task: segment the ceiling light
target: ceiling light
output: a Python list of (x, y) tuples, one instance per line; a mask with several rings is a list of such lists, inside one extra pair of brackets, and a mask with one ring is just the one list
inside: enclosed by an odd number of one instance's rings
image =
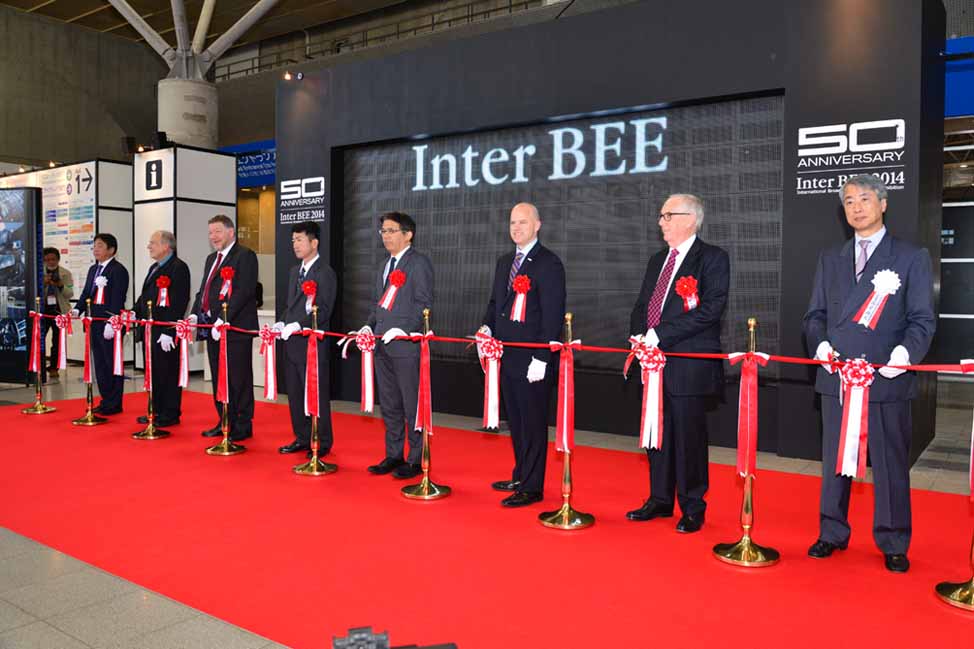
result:
[(286, 71), (283, 76), (284, 80), (286, 81), (290, 81), (292, 78), (290, 71)]

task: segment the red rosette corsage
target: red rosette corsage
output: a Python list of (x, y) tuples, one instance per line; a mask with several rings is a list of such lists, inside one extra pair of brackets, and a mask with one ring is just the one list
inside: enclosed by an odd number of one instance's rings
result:
[(520, 294), (525, 294), (530, 291), (531, 286), (531, 282), (529, 277), (525, 275), (517, 275), (512, 284), (513, 291)]
[(315, 295), (317, 290), (317, 285), (315, 281), (311, 280), (307, 280), (302, 283), (302, 291), (305, 295), (310, 297)]
[(675, 285), (675, 289), (677, 293), (684, 301), (684, 311), (689, 311), (699, 306), (698, 283), (696, 279), (692, 276), (684, 276), (677, 279)]
[(517, 275), (512, 282), (512, 288), (515, 294), (515, 299), (510, 312), (510, 319), (515, 322), (525, 322), (526, 314), (526, 295), (531, 287), (531, 282), (529, 277), (525, 275)]
[(235, 274), (234, 268), (230, 267), (225, 267), (220, 270), (221, 277), (224, 281), (228, 281), (233, 279)]
[(164, 275), (157, 278), (156, 283), (157, 288), (169, 288), (171, 285), (171, 280), (169, 276)]
[(406, 280), (406, 276), (404, 272), (398, 269), (393, 271), (389, 275), (388, 279), (390, 284), (399, 288), (403, 286)]

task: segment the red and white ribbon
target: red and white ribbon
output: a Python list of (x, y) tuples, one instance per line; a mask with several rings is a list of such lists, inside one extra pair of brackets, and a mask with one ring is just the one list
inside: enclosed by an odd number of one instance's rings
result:
[(318, 343), (324, 339), (324, 331), (305, 328), (301, 333), (308, 338), (308, 342), (306, 358), (306, 369), (304, 399), (304, 411), (306, 416), (318, 416), (320, 412), (320, 399), (318, 378), (319, 374), (318, 351)]
[(223, 323), (218, 326), (214, 326), (215, 329), (219, 329), (221, 333), (219, 344), (217, 391), (216, 398), (218, 402), (225, 404), (229, 404), (228, 376), (229, 378), (228, 360), (227, 335), (230, 325), (227, 323)]
[(633, 358), (638, 359), (641, 370), (641, 381), (643, 385), (643, 396), (640, 420), (640, 447), (661, 450), (664, 425), (663, 372), (666, 361), (664, 353), (657, 346), (651, 346), (635, 337), (630, 337), (629, 341), (633, 345), (624, 367), (624, 375), (628, 375), (628, 371)]
[(232, 296), (232, 283), (235, 273), (234, 269), (231, 267), (224, 267), (220, 269), (221, 280), (223, 280), (218, 299), (223, 300)]
[(276, 400), (278, 394), (276, 379), (276, 339), (280, 336), (280, 332), (273, 329), (268, 325), (264, 324), (260, 329), (259, 334), (261, 342), (260, 353), (264, 360), (264, 398), (270, 400)]
[(738, 435), (737, 454), (737, 472), (741, 477), (754, 476), (756, 469), (756, 459), (758, 432), (758, 366), (765, 367), (770, 359), (768, 354), (757, 352), (731, 353), (728, 357), (731, 366), (742, 361), (739, 397)]
[(157, 306), (162, 307), (167, 307), (170, 305), (169, 301), (168, 290), (171, 285), (171, 280), (167, 275), (162, 275), (156, 279), (157, 293)]
[(317, 283), (312, 280), (307, 280), (302, 283), (302, 291), (306, 296), (306, 302), (305, 307), (306, 313), (311, 313), (317, 290)]
[(379, 306), (384, 309), (391, 310), (393, 306), (398, 291), (404, 284), (406, 280), (406, 276), (403, 271), (396, 269), (389, 274), (388, 281), (388, 286), (379, 301)]
[(135, 322), (135, 317), (132, 311), (122, 310), (119, 314), (111, 316), (105, 326), (111, 326), (115, 333), (113, 337), (113, 374), (117, 376), (124, 376), (123, 348), (123, 338), (121, 334), (123, 330), (128, 331)]
[(529, 277), (525, 275), (517, 275), (512, 282), (512, 289), (515, 293), (515, 298), (510, 315), (511, 320), (517, 322), (524, 322), (526, 313), (526, 296), (531, 287), (531, 282)]
[(31, 347), (28, 372), (40, 373), (41, 369), (41, 314), (32, 310), (29, 313), (29, 317), (33, 319)]
[(847, 360), (840, 371), (840, 396), (844, 404), (836, 467), (835, 471), (839, 475), (861, 479), (865, 477), (866, 460), (868, 447), (868, 428), (869, 388), (873, 381), (875, 371), (865, 358)]
[(560, 452), (572, 452), (574, 448), (574, 371), (573, 350), (581, 346), (581, 340), (574, 340), (567, 344), (556, 341), (549, 341), (549, 347), (552, 352), (561, 352), (559, 367), (557, 406), (556, 446), (556, 450)]
[(699, 296), (697, 291), (698, 283), (696, 279), (692, 276), (684, 276), (677, 279), (675, 286), (676, 293), (683, 299), (683, 311), (689, 311), (699, 306)]
[(176, 337), (179, 342), (179, 362), (178, 383), (179, 387), (188, 388), (189, 372), (188, 368), (189, 362), (188, 346), (193, 334), (193, 328), (189, 321), (184, 319), (180, 319), (176, 323), (175, 329), (176, 333)]
[(91, 359), (91, 340), (92, 320), (90, 316), (85, 315), (81, 317), (84, 333), (84, 351), (83, 382), (86, 384), (92, 384)]
[(414, 430), (425, 430), (431, 435), (433, 435), (431, 397), (431, 366), (429, 340), (434, 334), (432, 330), (424, 334), (412, 332), (409, 336), (411, 340), (420, 342), (420, 370), (417, 409)]
[(901, 285), (898, 275), (893, 270), (885, 269), (877, 272), (871, 281), (874, 289), (853, 317), (856, 322), (870, 329), (875, 329), (884, 307), (889, 297), (897, 292)]
[(501, 360), (503, 353), (503, 345), (501, 341), (483, 332), (478, 332), (475, 336), (482, 368), (485, 374), (483, 418), (483, 427), (496, 430), (499, 426), (499, 416), (500, 398), (499, 377)]
[(66, 370), (67, 366), (67, 336), (73, 334), (72, 325), (72, 318), (67, 314), (60, 314), (55, 317), (55, 324), (59, 331), (59, 343), (58, 370)]
[(143, 389), (147, 392), (151, 392), (153, 384), (152, 354), (152, 320), (144, 320), (144, 335), (143, 339), (144, 349), (144, 361), (145, 365), (143, 383)]
[(99, 305), (105, 305), (105, 288), (107, 287), (108, 279), (103, 275), (94, 278), (94, 283), (96, 288), (95, 293), (94, 304)]
[[(974, 418), (972, 418), (971, 439), (969, 466), (969, 495), (972, 501), (974, 501)], [(962, 359), (960, 362), (962, 372), (966, 374), (970, 373), (974, 373), (974, 359)]]

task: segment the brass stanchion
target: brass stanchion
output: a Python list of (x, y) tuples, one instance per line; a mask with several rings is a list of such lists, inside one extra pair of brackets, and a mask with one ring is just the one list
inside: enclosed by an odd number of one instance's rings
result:
[[(84, 416), (72, 421), (72, 425), (87, 426), (93, 426), (106, 423), (108, 419), (93, 414), (93, 386), (91, 381), (87, 382), (86, 399), (86, 412)], [(89, 319), (85, 333), (89, 340), (91, 336), (91, 328), (94, 324), (91, 320), (91, 300), (89, 297), (86, 301), (86, 315)], [(85, 359), (85, 363), (89, 365), (89, 370), (92, 371), (90, 354), (92, 350), (88, 350), (89, 357)], [(107, 322), (105, 326), (111, 326)]]
[[(232, 442), (229, 438), (229, 424), (228, 403), (223, 403), (221, 409), (221, 429), (223, 436), (221, 442), (213, 446), (206, 448), (205, 452), (210, 455), (221, 456), (230, 456), (240, 454), (248, 450), (245, 446)], [(227, 325), (228, 312), (227, 314), (228, 306), (225, 301), (222, 305), (222, 319)], [(222, 379), (217, 375), (214, 379), (218, 381)], [(221, 335), (226, 336), (230, 331), (226, 331)], [(223, 367), (218, 367), (218, 371), (222, 371)], [(229, 401), (229, 393), (227, 397)]]
[(937, 585), (935, 589), (937, 594), (940, 599), (949, 604), (970, 611), (974, 611), (974, 537), (972, 537), (970, 557), (970, 561), (972, 576), (968, 581), (959, 583), (946, 582), (942, 582)]
[[(40, 359), (38, 367), (35, 373), (35, 401), (33, 405), (21, 410), (22, 414), (34, 415), (47, 414), (55, 411), (57, 409), (43, 403), (42, 385), (41, 376), (41, 366), (44, 360), (39, 351), (32, 348), (30, 354), (37, 354)], [(40, 297), (35, 297), (35, 312), (40, 314)], [(34, 319), (33, 327), (37, 328), (41, 328), (41, 319), (38, 317)], [(40, 332), (37, 337), (39, 341), (42, 335)]]
[[(563, 530), (574, 530), (586, 528), (594, 524), (595, 516), (575, 510), (571, 504), (572, 485), (571, 464), (571, 452), (566, 448), (563, 453), (563, 466), (562, 489), (563, 504), (558, 510), (540, 513), (538, 517), (539, 523), (546, 527)], [(571, 344), (572, 339), (572, 326), (573, 316), (570, 312), (565, 314), (565, 345)]]
[[(713, 555), (718, 559), (730, 564), (746, 567), (765, 567), (773, 565), (780, 560), (780, 553), (775, 549), (758, 545), (751, 540), (750, 533), (754, 523), (753, 506), (753, 474), (749, 472), (744, 481), (743, 501), (740, 520), (743, 531), (743, 537), (735, 543), (724, 543), (715, 545), (713, 549)], [(749, 341), (749, 352), (756, 353), (756, 334), (757, 320), (749, 317), (748, 321)], [(755, 467), (749, 467), (753, 471)]]
[[(153, 440), (162, 439), (170, 436), (170, 432), (155, 427), (154, 418), (153, 395), (153, 388), (152, 377), (148, 376), (146, 382), (148, 386), (147, 393), (147, 418), (148, 422), (145, 429), (132, 434), (132, 439), (143, 440)], [(151, 364), (151, 351), (153, 342), (147, 331), (145, 331), (144, 345), (144, 349), (149, 357), (145, 362), (146, 368), (147, 373)], [(152, 306), (152, 302), (150, 299), (147, 303), (147, 308), (148, 320), (153, 320)]]
[[(431, 459), (429, 425), (427, 421), (423, 428), (423, 443), (421, 461), (423, 476), (420, 483), (403, 487), (400, 491), (405, 498), (420, 500), (432, 500), (439, 499), (449, 496), (452, 491), (451, 487), (434, 483), (429, 478)], [(423, 310), (424, 324), (424, 334), (430, 334), (430, 311), (427, 307)]]
[[(318, 456), (319, 450), (318, 419), (318, 415), (311, 415), (311, 446), (312, 456), (308, 462), (293, 467), (292, 470), (295, 474), (315, 477), (330, 474), (335, 472), (339, 469), (336, 464), (321, 462)], [(312, 306), (312, 330), (317, 330), (317, 317), (318, 305)], [(318, 393), (319, 403), (322, 396), (326, 399), (330, 398), (330, 395), (322, 395)], [(317, 338), (310, 338), (310, 340), (314, 340), (313, 344), (317, 345)]]

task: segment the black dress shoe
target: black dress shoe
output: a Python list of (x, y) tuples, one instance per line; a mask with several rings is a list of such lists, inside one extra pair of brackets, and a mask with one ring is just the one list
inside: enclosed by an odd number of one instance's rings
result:
[(236, 442), (242, 441), (247, 439), (253, 437), (252, 429), (248, 429), (243, 431), (231, 430), (229, 437), (230, 440)]
[(115, 408), (107, 409), (101, 406), (97, 413), (104, 416), (111, 415), (121, 414), (123, 411), (121, 407)]
[(155, 426), (159, 428), (167, 427), (176, 426), (180, 424), (180, 419), (171, 419), (157, 418), (154, 423)]
[(281, 446), (278, 450), (280, 454), (290, 454), (302, 451), (309, 451), (310, 449), (308, 444), (296, 440), (287, 445)]
[(834, 544), (819, 538), (808, 550), (808, 556), (815, 558), (826, 558), (832, 555), (835, 550), (845, 550), (849, 546), (846, 544)]
[(909, 560), (905, 554), (885, 554), (885, 566), (887, 570), (897, 573), (904, 573), (908, 571), (910, 566)]
[(507, 507), (519, 507), (529, 505), (543, 500), (543, 494), (540, 492), (515, 491), (512, 495), (502, 500), (500, 505)]
[[(318, 457), (321, 458), (326, 456), (330, 454), (331, 448), (329, 447), (319, 447)], [(306, 453), (306, 457), (309, 459), (313, 456), (312, 451), (309, 449)]]
[(626, 513), (626, 518), (633, 521), (647, 521), (656, 518), (665, 518), (673, 516), (673, 510), (672, 506), (665, 506), (648, 498), (645, 503), (639, 508)]
[(144, 415), (140, 416), (138, 416), (136, 420), (138, 424), (148, 424), (148, 417)]
[(98, 405), (93, 407), (92, 409), (92, 413), (99, 414), (100, 414), (102, 410), (102, 406), (100, 404)]
[(508, 480), (506, 481), (496, 481), (491, 484), (492, 489), (499, 491), (512, 492), (516, 491), (520, 485), (520, 481)]
[(704, 513), (690, 515), (686, 514), (683, 515), (677, 524), (676, 531), (680, 533), (694, 533), (700, 530), (704, 523)]
[(222, 436), (222, 430), (220, 424), (212, 428), (202, 431), (201, 435), (205, 437), (217, 437)]
[(415, 477), (422, 473), (422, 469), (420, 464), (404, 463), (398, 466), (392, 473), (394, 478), (399, 479), (407, 479)]
[(383, 459), (380, 463), (367, 467), (368, 472), (378, 475), (384, 475), (389, 473), (404, 463), (402, 459), (396, 458), (390, 458), (388, 457)]

